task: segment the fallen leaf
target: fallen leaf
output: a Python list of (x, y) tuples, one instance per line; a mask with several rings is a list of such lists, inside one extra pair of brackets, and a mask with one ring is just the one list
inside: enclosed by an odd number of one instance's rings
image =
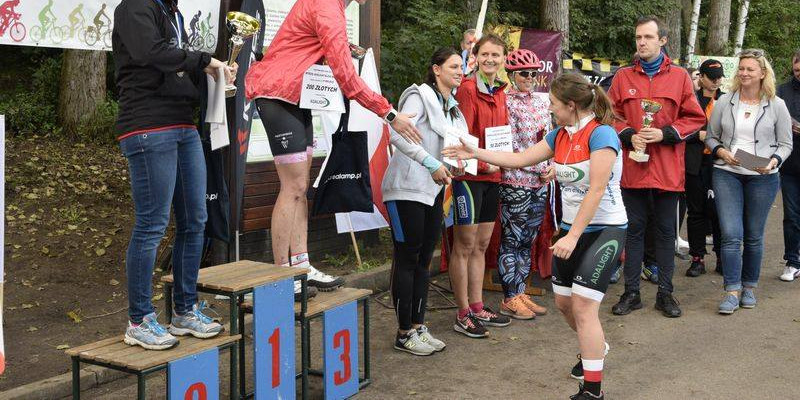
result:
[(82, 320), (76, 311), (77, 310), (75, 310), (67, 312), (67, 316), (70, 318), (76, 323), (78, 323), (82, 322)]
[(106, 238), (104, 242), (104, 247), (107, 248), (113, 243), (113, 240), (110, 238)]
[(628, 344), (632, 345), (636, 345), (640, 343), (637, 341), (629, 341)]
[(49, 248), (45, 246), (43, 248), (42, 246), (41, 252), (46, 255), (48, 255), (50, 252)]
[(77, 229), (77, 225), (68, 224), (67, 227), (70, 230), (75, 230)]
[(515, 341), (513, 340), (518, 340), (519, 338), (515, 336), (512, 336), (511, 335), (510, 340)]
[(412, 396), (417, 394), (417, 392), (415, 391), (408, 391), (407, 393), (408, 395), (412, 395)]
[(102, 256), (106, 254), (106, 250), (103, 248), (97, 248), (96, 247), (95, 252), (97, 255), (98, 256)]
[(38, 331), (38, 328), (34, 326), (30, 326), (27, 330), (29, 332), (33, 332)]
[(115, 279), (111, 279), (109, 282), (110, 285), (115, 286), (119, 285), (120, 282)]
[(154, 296), (153, 296), (152, 300), (154, 301), (158, 301), (162, 299), (163, 297), (163, 293), (161, 293)]
[(22, 308), (24, 309), (28, 309), (33, 308), (33, 305), (32, 304), (24, 303), (26, 304), (22, 304)]
[(59, 345), (55, 348), (58, 350), (65, 350), (70, 348), (70, 346), (66, 344), (61, 344), (63, 345)]

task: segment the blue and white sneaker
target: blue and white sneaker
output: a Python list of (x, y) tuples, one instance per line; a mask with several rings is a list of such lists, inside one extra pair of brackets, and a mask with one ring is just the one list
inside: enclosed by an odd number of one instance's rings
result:
[(740, 306), (746, 309), (751, 309), (755, 307), (757, 302), (754, 292), (754, 288), (748, 288), (744, 287), (741, 293)]
[(723, 300), (720, 304), (718, 309), (718, 313), (728, 315), (732, 314), (739, 309), (739, 304), (740, 300), (736, 297), (738, 296), (728, 293), (727, 293)]
[(206, 308), (206, 302), (202, 301), (192, 306), (192, 310), (182, 315), (173, 315), (171, 323), (169, 327), (169, 332), (177, 336), (191, 335), (202, 339), (214, 337), (224, 330), (223, 326), (202, 313), (202, 310)]
[(144, 316), (143, 320), (139, 325), (135, 326), (129, 321), (128, 326), (125, 333), (124, 342), (129, 345), (138, 345), (149, 350), (164, 350), (169, 349), (178, 345), (179, 341), (172, 335), (161, 325), (157, 322), (157, 316), (154, 312)]
[(648, 280), (657, 285), (659, 281), (658, 265), (645, 265), (643, 268), (641, 278), (644, 280)]
[(621, 263), (616, 266), (616, 267), (611, 277), (610, 278), (610, 283), (613, 284), (617, 283), (621, 279), (622, 267)]

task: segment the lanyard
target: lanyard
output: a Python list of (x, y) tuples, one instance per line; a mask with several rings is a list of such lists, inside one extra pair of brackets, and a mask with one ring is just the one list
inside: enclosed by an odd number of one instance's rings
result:
[(155, 0), (161, 7), (162, 12), (167, 18), (174, 30), (175, 31), (178, 44), (178, 48), (183, 49), (182, 40), (182, 36), (183, 28), (181, 19), (178, 11), (175, 11), (175, 24), (169, 16), (166, 11), (166, 5), (160, 0)]

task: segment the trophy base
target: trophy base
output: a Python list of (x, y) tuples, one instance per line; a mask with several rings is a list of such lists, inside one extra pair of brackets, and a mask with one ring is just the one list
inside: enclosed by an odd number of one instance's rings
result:
[(237, 87), (232, 85), (228, 86), (226, 86), (225, 91), (225, 97), (228, 98), (235, 97), (235, 96), (237, 92)]
[(629, 153), (629, 158), (637, 162), (648, 162), (649, 160), (649, 155), (645, 153), (641, 152), (634, 151)]

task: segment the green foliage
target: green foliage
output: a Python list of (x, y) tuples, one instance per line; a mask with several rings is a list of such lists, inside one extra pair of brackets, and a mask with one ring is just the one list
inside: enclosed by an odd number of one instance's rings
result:
[(116, 135), (114, 129), (119, 106), (117, 101), (113, 100), (110, 94), (104, 102), (98, 105), (96, 112), (93, 116), (89, 116), (83, 120), (78, 132), (78, 136), (82, 141), (107, 142), (111, 143), (115, 141)]
[(58, 91), (61, 67), (61, 58), (60, 54), (54, 56), (34, 54), (32, 58), (24, 58), (28, 62), (33, 62), (35, 66), (29, 80), (20, 76), (15, 87), (0, 92), (0, 113), (6, 114), (7, 128), (8, 132), (15, 135), (33, 133), (46, 134), (59, 132), (57, 113)]
[(800, 3), (796, 0), (771, 0), (769, 1), (752, 1), (747, 29), (745, 33), (744, 48), (760, 48), (765, 49), (772, 61), (775, 72), (779, 82), (786, 80), (791, 74), (791, 58), (794, 51), (800, 47)]

